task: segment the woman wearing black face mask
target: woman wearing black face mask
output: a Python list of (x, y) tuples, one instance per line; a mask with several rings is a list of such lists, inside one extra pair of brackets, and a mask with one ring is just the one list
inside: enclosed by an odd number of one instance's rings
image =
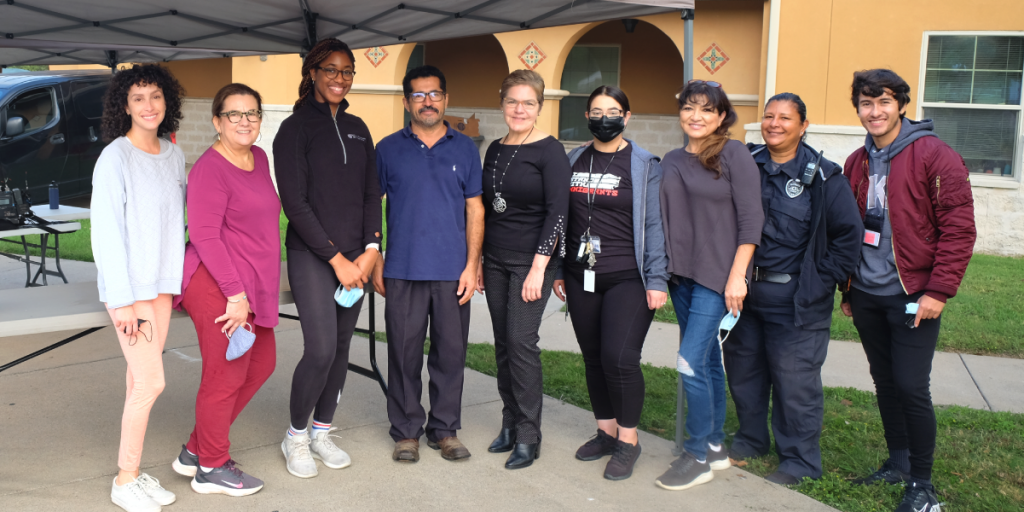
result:
[(597, 434), (577, 450), (576, 457), (587, 462), (611, 454), (604, 477), (615, 481), (628, 478), (640, 453), (637, 430), (644, 399), (645, 387), (640, 367), (641, 350), (656, 309), (666, 304), (668, 271), (660, 211), (659, 191), (662, 174), (660, 159), (621, 135), (630, 117), (628, 98), (618, 87), (601, 86), (590, 95), (586, 114), (594, 140), (593, 144), (577, 148), (568, 154), (573, 167), (570, 195), (566, 258), (554, 285), (554, 293), (567, 304), (585, 363), (588, 390), (598, 426)]

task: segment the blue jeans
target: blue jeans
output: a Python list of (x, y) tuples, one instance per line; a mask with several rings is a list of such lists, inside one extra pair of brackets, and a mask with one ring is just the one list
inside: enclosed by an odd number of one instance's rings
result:
[(691, 279), (679, 278), (679, 284), (670, 284), (669, 290), (682, 336), (679, 354), (688, 364), (691, 371), (681, 373), (687, 400), (686, 429), (690, 435), (683, 445), (685, 450), (700, 460), (706, 460), (708, 444), (720, 444), (725, 440), (724, 425), (726, 414), (726, 401), (725, 378), (721, 351), (717, 338), (719, 325), (726, 312), (724, 296), (700, 285)]

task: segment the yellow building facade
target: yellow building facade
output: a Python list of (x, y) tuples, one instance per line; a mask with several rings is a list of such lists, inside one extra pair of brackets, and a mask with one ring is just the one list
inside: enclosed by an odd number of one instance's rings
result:
[[(976, 0), (970, 6), (951, 0), (697, 0), (693, 36), (694, 78), (721, 82), (737, 110), (739, 122), (731, 131), (735, 139), (760, 142), (759, 119), (766, 98), (778, 92), (797, 92), (807, 104), (810, 123), (808, 142), (840, 164), (866, 137), (851, 102), (850, 85), (854, 71), (879, 67), (892, 68), (912, 86), (909, 118), (935, 117), (937, 134), (962, 154), (973, 176), (980, 252), (1024, 255), (1023, 114), (1021, 101), (1022, 63), (1024, 56), (1024, 11), (1019, 0)], [(357, 75), (349, 96), (350, 112), (364, 119), (376, 141), (404, 126), (401, 80), (409, 66), (424, 64), (436, 65), (447, 75), (450, 115), (480, 120), (481, 146), (507, 132), (497, 105), (500, 82), (512, 69), (535, 69), (546, 81), (545, 102), (537, 128), (558, 137), (568, 146), (585, 139), (584, 97), (599, 84), (619, 85), (630, 99), (633, 116), (625, 135), (658, 155), (682, 145), (675, 95), (683, 83), (684, 24), (678, 13), (642, 17), (628, 23), (622, 20), (467, 37), (455, 33), (447, 40), (355, 49)], [(260, 145), (269, 150), (274, 134), (297, 98), (301, 61), (298, 54), (167, 63), (190, 93), (180, 140), (191, 162), (212, 142), (209, 99), (218, 88), (233, 81), (247, 83), (262, 93), (267, 115)]]

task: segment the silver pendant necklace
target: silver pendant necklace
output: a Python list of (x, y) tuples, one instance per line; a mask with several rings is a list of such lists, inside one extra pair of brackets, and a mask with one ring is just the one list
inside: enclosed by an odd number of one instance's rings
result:
[[(505, 199), (501, 197), (501, 190), (503, 187), (503, 181), (512, 161), (524, 143), (532, 134), (534, 126), (513, 153), (505, 167), (500, 181), (496, 184), (496, 172), (498, 165), (498, 159), (500, 156), (500, 149), (496, 154), (494, 166), (492, 173), (492, 190), (494, 191), (495, 197), (492, 203), (492, 207), (496, 212), (501, 213), (505, 211), (507, 207)], [(499, 149), (501, 145), (499, 142)]]

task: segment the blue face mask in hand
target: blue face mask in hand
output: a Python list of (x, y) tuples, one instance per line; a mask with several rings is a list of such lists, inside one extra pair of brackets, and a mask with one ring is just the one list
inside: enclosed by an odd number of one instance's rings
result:
[(364, 294), (363, 289), (356, 287), (347, 290), (342, 286), (339, 285), (334, 297), (339, 306), (348, 308), (354, 305)]
[[(732, 330), (739, 320), (740, 313), (739, 311), (735, 317), (731, 312), (727, 312), (726, 314), (720, 322), (718, 338), (719, 343), (722, 344), (728, 337)], [(724, 339), (721, 335), (721, 331), (726, 331), (726, 335)]]

